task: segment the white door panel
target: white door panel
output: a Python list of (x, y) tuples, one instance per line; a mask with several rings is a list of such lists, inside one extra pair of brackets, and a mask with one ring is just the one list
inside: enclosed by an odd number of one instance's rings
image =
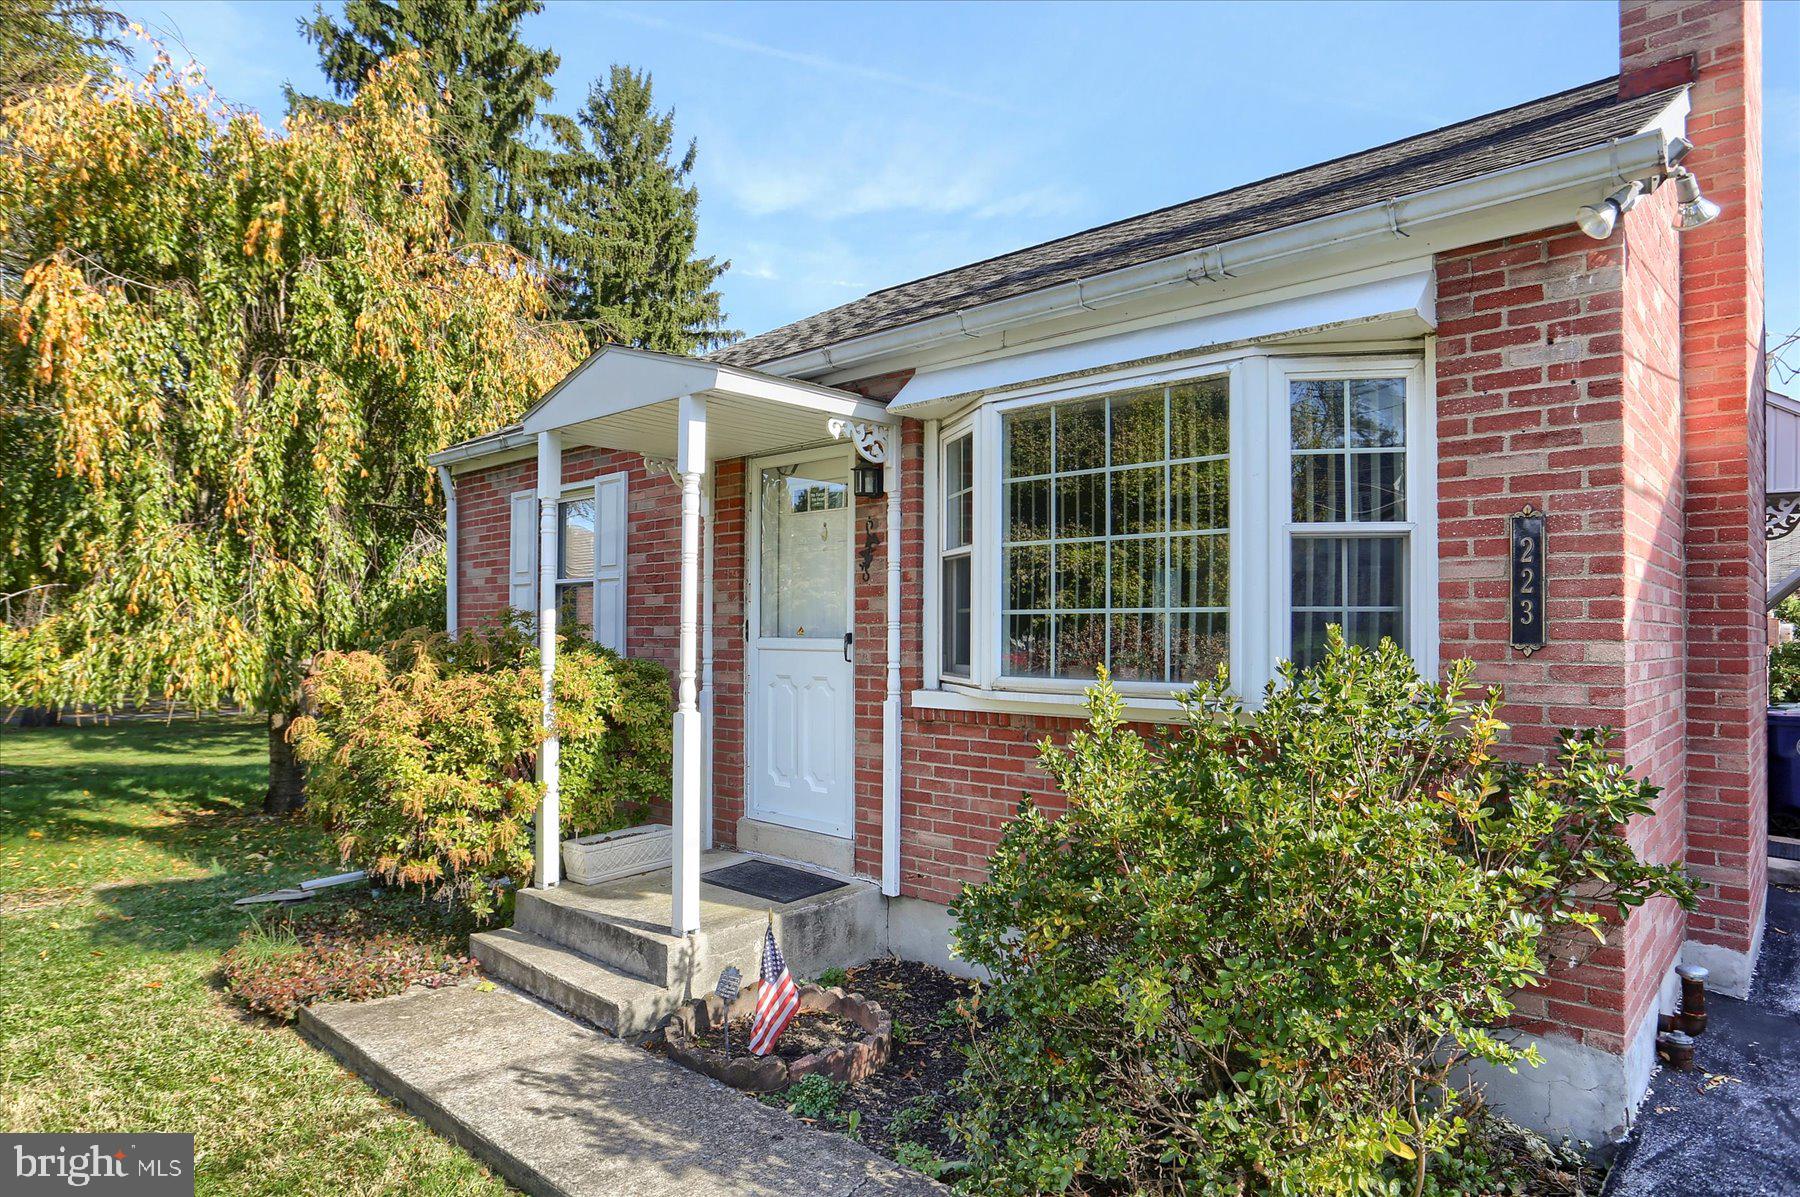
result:
[(755, 819), (846, 838), (853, 822), (853, 667), (845, 634), (851, 623), (851, 546), (853, 529), (848, 454), (835, 451), (807, 458), (758, 463), (753, 472), (751, 572), (750, 719), (751, 759), (748, 812)]

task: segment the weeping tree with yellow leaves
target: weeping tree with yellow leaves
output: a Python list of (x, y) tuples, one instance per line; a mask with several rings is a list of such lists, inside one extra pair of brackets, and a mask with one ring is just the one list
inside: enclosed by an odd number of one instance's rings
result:
[(441, 502), (426, 455), (445, 444), (507, 422), (575, 363), (580, 338), (547, 319), (545, 281), (512, 249), (458, 242), (449, 219), (451, 193), (411, 60), (382, 65), (343, 114), (296, 114), (279, 132), (216, 100), (197, 73), (159, 54), (143, 79), (79, 80), (15, 96), (0, 113), (0, 593), (7, 594), (7, 624), (0, 636), (0, 705), (246, 704), (270, 715), (270, 811), (291, 810), (302, 798), (286, 728), (308, 656), (368, 638), (374, 620), (441, 560)]

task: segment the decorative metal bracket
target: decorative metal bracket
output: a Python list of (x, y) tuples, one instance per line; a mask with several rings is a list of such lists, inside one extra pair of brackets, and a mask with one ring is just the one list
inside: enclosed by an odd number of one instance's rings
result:
[(1765, 539), (1771, 541), (1784, 537), (1800, 525), (1800, 492), (1790, 491), (1786, 492), (1771, 492), (1766, 495), (1765, 520)]
[(833, 418), (828, 421), (828, 430), (835, 439), (851, 439), (860, 457), (872, 464), (881, 465), (886, 463), (888, 456), (890, 430), (887, 426)]
[(682, 480), (681, 475), (676, 463), (673, 459), (645, 455), (642, 460), (648, 472), (665, 474), (679, 486)]

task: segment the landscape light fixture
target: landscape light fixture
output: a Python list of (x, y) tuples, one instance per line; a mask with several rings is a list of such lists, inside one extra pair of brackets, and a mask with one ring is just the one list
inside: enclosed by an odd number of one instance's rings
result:
[(1604, 240), (1612, 234), (1621, 215), (1633, 207), (1644, 190), (1643, 184), (1635, 180), (1617, 190), (1597, 204), (1584, 205), (1578, 211), (1576, 220), (1583, 233), (1596, 240)]

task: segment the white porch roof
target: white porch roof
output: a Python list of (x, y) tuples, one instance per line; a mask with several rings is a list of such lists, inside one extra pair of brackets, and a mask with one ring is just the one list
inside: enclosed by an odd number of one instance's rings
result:
[(830, 439), (827, 420), (886, 425), (892, 420), (884, 404), (850, 392), (702, 360), (609, 345), (590, 357), (525, 414), (520, 431), (525, 438), (535, 438), (539, 432), (559, 431), (564, 445), (589, 445), (672, 459), (677, 454), (680, 404), (683, 395), (704, 398), (707, 456), (714, 460), (769, 453)]

